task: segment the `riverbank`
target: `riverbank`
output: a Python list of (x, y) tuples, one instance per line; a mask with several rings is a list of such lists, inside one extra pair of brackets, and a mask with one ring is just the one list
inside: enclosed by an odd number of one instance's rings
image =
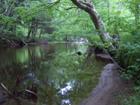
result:
[(15, 38), (17, 37), (12, 38), (0, 37), (0, 42), (1, 46), (0, 47), (11, 48), (21, 48), (25, 46), (36, 45), (44, 44), (48, 44), (48, 40), (44, 39), (45, 40), (37, 39), (31, 39), (19, 38)]

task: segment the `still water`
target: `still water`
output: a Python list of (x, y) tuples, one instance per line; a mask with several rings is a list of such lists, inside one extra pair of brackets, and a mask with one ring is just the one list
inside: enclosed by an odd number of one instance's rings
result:
[[(86, 52), (88, 47), (87, 45), (75, 43), (76, 44), (68, 44), (54, 44), (42, 45), (38, 46), (26, 47), (19, 49), (0, 49), (0, 81), (1, 85), (0, 92), (0, 104), (5, 105), (77, 105), (83, 99), (88, 96), (91, 91), (95, 86), (98, 80), (99, 75), (101, 70), (103, 66), (103, 63), (97, 61), (93, 58), (86, 58)], [(79, 55), (75, 52), (80, 51), (83, 55)]]

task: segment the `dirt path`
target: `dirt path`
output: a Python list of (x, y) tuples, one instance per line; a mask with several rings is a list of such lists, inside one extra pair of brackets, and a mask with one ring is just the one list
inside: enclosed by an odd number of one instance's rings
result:
[(100, 78), (99, 83), (93, 91), (90, 96), (81, 103), (79, 104), (82, 105), (120, 105), (117, 99), (118, 99), (117, 96), (123, 92), (125, 91), (125, 87), (127, 87), (123, 80), (121, 79), (117, 70), (118, 69), (116, 65), (115, 67), (115, 64), (108, 64), (105, 66)]

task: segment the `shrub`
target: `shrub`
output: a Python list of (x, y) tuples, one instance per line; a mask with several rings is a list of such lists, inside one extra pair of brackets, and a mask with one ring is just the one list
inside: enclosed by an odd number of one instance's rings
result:
[(122, 67), (127, 68), (127, 67), (132, 65), (136, 63), (135, 62), (140, 58), (140, 43), (134, 43), (136, 44), (132, 43), (126, 43), (128, 44), (124, 44), (121, 46), (120, 47), (118, 51), (117, 56), (118, 59), (117, 59), (119, 63)]
[(134, 43), (136, 44), (132, 43), (128, 43), (123, 45), (119, 48), (117, 56), (117, 59), (120, 65), (124, 68), (126, 68), (120, 72), (122, 72), (122, 75), (124, 78), (134, 80), (134, 81), (136, 84), (140, 84), (140, 43)]

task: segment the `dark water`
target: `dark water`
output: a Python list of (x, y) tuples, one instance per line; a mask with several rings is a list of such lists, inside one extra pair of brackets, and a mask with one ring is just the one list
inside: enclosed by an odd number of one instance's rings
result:
[[(20, 49), (0, 49), (0, 82), (2, 86), (1, 90), (0, 95), (0, 104), (7, 105), (77, 105), (84, 98), (88, 95), (93, 88), (97, 82), (103, 63), (99, 62), (92, 58), (86, 59), (86, 52), (88, 46), (83, 44), (51, 44), (47, 45), (37, 46), (31, 47), (27, 47)], [(77, 55), (76, 51), (81, 51), (83, 55)], [(9, 97), (3, 99), (4, 95)], [(2, 89), (4, 87), (7, 89)]]

